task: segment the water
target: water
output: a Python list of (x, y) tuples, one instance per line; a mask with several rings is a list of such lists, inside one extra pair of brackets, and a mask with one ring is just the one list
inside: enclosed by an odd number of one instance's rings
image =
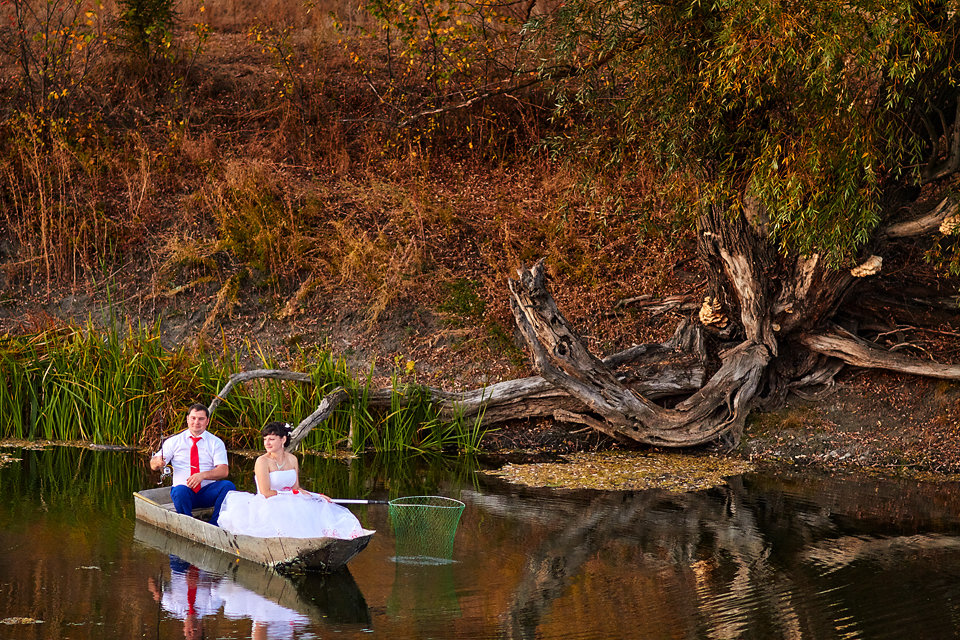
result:
[[(374, 505), (353, 508), (365, 526), (379, 530), (370, 545), (340, 575), (287, 577), (136, 524), (131, 492), (157, 484), (142, 455), (55, 447), (43, 451), (4, 449), (21, 460), (0, 471), (0, 639), (346, 638), (727, 639), (951, 638), (960, 636), (960, 489), (957, 485), (829, 476), (803, 473), (752, 474), (732, 479), (726, 487), (692, 494), (575, 492), (523, 489), (477, 475), (475, 463), (452, 461), (410, 464), (384, 458), (347, 463), (303, 456), (304, 484), (341, 497), (383, 498), (399, 495), (447, 495), (467, 503), (456, 535), (453, 562), (397, 563), (386, 507)], [(252, 461), (234, 457), (232, 477), (249, 490)], [(195, 584), (194, 616), (185, 616), (187, 591)]]

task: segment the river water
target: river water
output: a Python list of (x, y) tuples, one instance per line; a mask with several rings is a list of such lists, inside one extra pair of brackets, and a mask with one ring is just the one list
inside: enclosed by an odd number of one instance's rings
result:
[[(477, 461), (443, 459), (406, 461), (378, 458), (344, 462), (303, 455), (303, 484), (340, 497), (384, 498), (405, 495), (446, 495), (466, 503), (450, 562), (398, 563), (386, 506), (352, 507), (366, 527), (378, 530), (369, 546), (341, 574), (286, 577), (135, 523), (132, 491), (157, 485), (141, 454), (52, 447), (42, 450), (2, 449), (20, 460), (0, 468), (0, 639), (346, 638), (727, 639), (951, 638), (960, 636), (960, 489), (955, 483), (939, 484), (864, 477), (835, 477), (788, 470), (731, 478), (725, 487), (679, 495), (662, 492), (577, 492), (523, 489), (477, 473)], [(243, 488), (251, 489), (252, 461), (233, 457), (233, 476)]]

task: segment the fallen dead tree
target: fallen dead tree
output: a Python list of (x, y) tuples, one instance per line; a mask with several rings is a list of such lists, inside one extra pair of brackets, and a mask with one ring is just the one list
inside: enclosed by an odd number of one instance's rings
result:
[[(495, 425), (514, 420), (557, 416), (584, 411), (583, 401), (541, 375), (497, 383), (483, 388), (460, 392), (452, 392), (428, 386), (429, 396), (442, 407), (442, 415), (449, 418), (457, 415), (470, 420), (482, 415), (484, 425)], [(706, 375), (701, 332), (679, 329), (671, 339), (661, 344), (635, 346), (607, 357), (602, 361), (626, 383), (633, 383), (639, 391), (652, 398), (668, 397), (692, 392), (701, 386)], [(370, 408), (381, 411), (389, 409), (394, 390), (387, 388), (373, 391), (369, 397)]]
[[(342, 387), (337, 387), (323, 397), (315, 411), (301, 421), (293, 430), (290, 435), (287, 446), (287, 450), (294, 451), (313, 428), (329, 418), (340, 404), (350, 396)], [(259, 369), (232, 374), (224, 386), (217, 394), (208, 407), (208, 415), (212, 417), (217, 408), (237, 385), (257, 379), (274, 379), (308, 383), (312, 382), (311, 376), (305, 373), (275, 369)]]

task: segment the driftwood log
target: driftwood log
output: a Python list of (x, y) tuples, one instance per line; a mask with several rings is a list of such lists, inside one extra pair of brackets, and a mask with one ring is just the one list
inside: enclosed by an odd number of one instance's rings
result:
[[(452, 392), (432, 387), (427, 388), (431, 396), (442, 407), (442, 415), (447, 418), (460, 416), (464, 419), (482, 418), (484, 425), (494, 425), (521, 419), (557, 416), (564, 413), (584, 411), (584, 403), (561, 387), (555, 385), (540, 375), (502, 382), (478, 389), (461, 392)], [(702, 355), (701, 333), (695, 329), (691, 331), (682, 326), (671, 339), (661, 344), (635, 346), (607, 357), (602, 361), (610, 368), (619, 372), (618, 377), (626, 383), (631, 383), (648, 397), (659, 398), (692, 392), (702, 385), (706, 373)], [(369, 404), (372, 409), (382, 411), (390, 408), (392, 389), (381, 389), (370, 393)]]
[[(866, 255), (859, 266), (844, 269), (825, 264), (818, 255), (786, 256), (776, 251), (761, 216), (730, 217), (727, 213), (707, 211), (700, 217), (698, 245), (708, 293), (694, 318), (689, 295), (668, 297), (660, 301), (644, 296), (620, 301), (657, 313), (686, 314), (669, 344), (633, 347), (638, 354), (656, 354), (659, 366), (656, 371), (638, 368), (626, 353), (603, 359), (591, 353), (582, 339), (559, 310), (549, 290), (544, 261), (518, 271), (517, 279), (510, 280), (511, 310), (544, 383), (538, 389), (550, 400), (563, 398), (552, 407), (554, 418), (581, 423), (620, 440), (670, 447), (694, 446), (722, 438), (736, 443), (751, 409), (778, 407), (790, 392), (808, 396), (829, 388), (838, 372), (848, 365), (948, 380), (960, 380), (960, 366), (910, 354), (909, 343), (885, 345), (862, 334), (872, 334), (874, 338), (903, 329), (903, 323), (876, 324), (895, 312), (916, 327), (925, 324), (946, 335), (958, 335), (942, 327), (958, 325), (957, 298), (932, 289), (927, 296), (907, 297), (900, 282), (883, 284), (882, 255)], [(878, 230), (875, 251), (890, 249), (889, 243), (935, 232), (952, 233), (960, 206), (949, 196), (924, 215)], [(863, 321), (870, 314), (880, 331)], [(538, 416), (551, 413), (547, 407), (538, 407)], [(651, 381), (672, 383), (669, 389)]]
[(286, 370), (268, 369), (258, 369), (234, 374), (229, 378), (227, 382), (214, 398), (208, 408), (208, 413), (211, 418), (217, 408), (236, 385), (256, 379), (277, 379), (302, 382), (311, 382), (311, 378), (308, 374)]
[[(296, 450), (300, 443), (309, 433), (316, 426), (329, 418), (338, 405), (348, 398), (348, 393), (341, 387), (337, 387), (323, 398), (315, 411), (300, 422), (291, 433), (286, 449), (291, 452)], [(211, 417), (216, 409), (224, 400), (229, 393), (239, 384), (257, 379), (276, 379), (300, 382), (312, 382), (311, 376), (305, 373), (273, 369), (262, 369), (243, 372), (232, 375), (208, 407), (208, 413)]]

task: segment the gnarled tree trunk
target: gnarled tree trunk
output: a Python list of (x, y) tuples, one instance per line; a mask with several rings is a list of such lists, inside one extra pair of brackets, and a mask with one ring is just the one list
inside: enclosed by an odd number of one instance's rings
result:
[[(729, 431), (741, 429), (772, 356), (768, 345), (746, 340), (725, 353), (720, 367), (701, 388), (671, 408), (662, 407), (622, 382), (605, 363), (591, 354), (560, 312), (547, 289), (544, 265), (540, 262), (530, 269), (520, 271), (519, 279), (510, 281), (511, 306), (520, 329), (533, 353), (536, 367), (544, 378), (583, 403), (586, 411), (566, 415), (567, 419), (582, 422), (616, 438), (663, 446), (682, 447), (709, 442)], [(696, 335), (703, 331), (701, 327), (690, 324), (683, 331)], [(686, 342), (702, 344), (702, 337)]]
[[(654, 403), (654, 398), (587, 350), (585, 343), (562, 315), (547, 287), (547, 276), (543, 262), (518, 271), (518, 278), (510, 281), (511, 307), (519, 327), (533, 355), (535, 366), (545, 380), (581, 403), (579, 408), (557, 411), (554, 416), (585, 424), (616, 438), (668, 447), (684, 447), (707, 443), (723, 436), (739, 440), (748, 412), (757, 405), (781, 403), (787, 393), (830, 384), (843, 363), (948, 379), (960, 379), (960, 366), (936, 364), (880, 348), (833, 324), (832, 319), (859, 282), (859, 276), (875, 274), (879, 260), (870, 261), (871, 268), (849, 270), (831, 269), (815, 255), (789, 258), (776, 254), (761, 224), (751, 225), (744, 216), (734, 220), (712, 211), (701, 219), (699, 246), (711, 292), (699, 317), (711, 327), (684, 322), (674, 343), (706, 368), (714, 368), (713, 374), (699, 387), (671, 405)], [(929, 221), (921, 225), (900, 225), (880, 233), (881, 237), (905, 237), (912, 231), (926, 232), (935, 225)], [(934, 210), (939, 220), (956, 213), (957, 206), (942, 203)], [(703, 347), (708, 343), (715, 347), (712, 359)]]

